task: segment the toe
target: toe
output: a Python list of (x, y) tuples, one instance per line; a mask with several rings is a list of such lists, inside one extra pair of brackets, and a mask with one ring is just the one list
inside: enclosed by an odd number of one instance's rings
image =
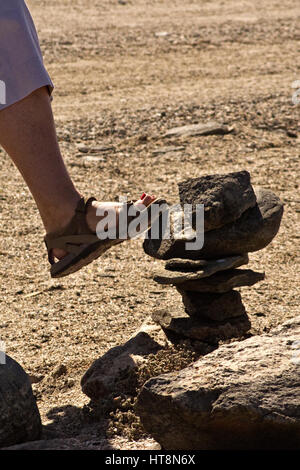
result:
[(60, 260), (63, 259), (66, 255), (67, 254), (66, 251), (63, 250), (58, 248), (54, 248), (56, 249), (53, 249), (53, 256), (56, 260)]
[(150, 204), (155, 200), (155, 196), (147, 194), (144, 193), (141, 199), (138, 201), (137, 202), (138, 205), (142, 204), (147, 207)]

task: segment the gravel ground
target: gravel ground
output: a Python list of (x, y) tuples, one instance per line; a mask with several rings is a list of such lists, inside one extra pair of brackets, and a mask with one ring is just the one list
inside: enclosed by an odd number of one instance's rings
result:
[[(60, 144), (69, 170), (80, 192), (105, 200), (117, 200), (121, 194), (134, 198), (144, 191), (164, 196), (170, 203), (177, 202), (177, 182), (191, 176), (245, 170), (251, 173), (253, 184), (272, 189), (284, 202), (285, 210), (280, 231), (272, 243), (259, 253), (250, 254), (249, 267), (266, 271), (266, 280), (254, 286), (242, 289), (243, 299), (252, 323), (251, 334), (260, 334), (299, 313), (299, 201), (300, 107), (292, 104), (292, 83), (300, 77), (299, 54), (300, 50), (299, 5), (289, 0), (244, 1), (132, 0), (121, 4), (116, 0), (53, 0), (29, 0), (28, 4), (36, 21), (46, 65), (56, 85), (53, 104)], [(19, 362), (34, 379), (33, 387), (47, 437), (73, 438), (95, 449), (149, 449), (156, 445), (150, 437), (107, 434), (108, 420), (86, 412), (90, 400), (81, 393), (80, 378), (93, 361), (109, 349), (126, 341), (155, 307), (176, 308), (181, 301), (176, 289), (156, 285), (152, 280), (152, 273), (162, 262), (150, 258), (142, 250), (142, 240), (127, 242), (111, 250), (96, 262), (69, 278), (57, 281), (50, 280), (43, 240), (43, 228), (29, 191), (6, 154), (0, 149), (1, 183), (0, 271), (2, 276), (0, 311), (0, 338), (6, 342), (7, 353)], [(216, 120), (234, 127), (234, 132), (224, 136), (164, 138), (164, 133), (172, 127), (208, 121)], [(155, 152), (166, 146), (182, 148), (163, 153)], [(88, 148), (88, 153), (80, 152), (82, 145)]]

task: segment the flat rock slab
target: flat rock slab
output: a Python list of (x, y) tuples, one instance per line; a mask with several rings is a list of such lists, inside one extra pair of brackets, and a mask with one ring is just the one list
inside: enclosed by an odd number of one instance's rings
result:
[[(241, 266), (248, 263), (249, 259), (247, 254), (243, 254), (245, 255), (235, 256), (221, 259), (205, 261), (207, 260), (200, 260), (196, 262), (191, 261), (181, 262), (177, 260), (172, 260), (173, 262), (167, 263), (168, 269), (161, 269), (161, 271), (154, 274), (154, 280), (160, 284), (164, 284), (179, 285), (188, 281), (194, 281), (211, 276), (217, 272)], [(170, 270), (170, 266), (176, 266), (177, 270), (176, 271)], [(188, 272), (189, 266), (190, 266), (193, 272)]]
[(183, 370), (150, 379), (143, 387), (138, 398), (137, 409), (146, 430), (167, 450), (186, 449), (190, 450), (251, 449), (300, 449), (300, 357), (299, 353), (300, 335), (300, 315), (266, 334), (223, 345)]
[(195, 136), (218, 135), (222, 135), (227, 134), (233, 131), (233, 127), (228, 126), (214, 121), (208, 121), (210, 122), (181, 126), (182, 127), (177, 127), (170, 129), (165, 133), (165, 137), (182, 137)]
[(221, 322), (227, 319), (243, 316), (246, 312), (245, 308), (242, 302), (241, 296), (239, 292), (232, 290), (223, 294), (190, 292), (182, 292), (182, 298), (186, 313), (190, 316), (200, 320), (203, 319), (211, 320)]
[[(250, 181), (250, 174), (246, 171), (234, 172), (236, 173), (206, 175), (196, 178), (191, 178), (178, 184), (180, 201), (182, 208), (186, 204), (192, 205), (195, 212), (197, 204), (204, 204), (204, 231), (210, 231), (221, 227), (240, 218), (243, 213), (248, 209), (255, 206), (256, 202), (256, 197)], [(196, 228), (194, 223), (192, 228)]]
[(127, 342), (120, 346), (114, 347), (93, 363), (84, 375), (81, 380), (82, 391), (93, 400), (97, 400), (108, 396), (114, 391), (116, 382), (122, 373), (136, 368), (140, 364), (144, 362), (147, 355), (157, 352), (168, 344), (168, 340), (162, 329), (149, 318), (143, 324), (138, 330)]
[(247, 315), (243, 315), (238, 317), (232, 318), (219, 322), (196, 317), (182, 316), (178, 317), (172, 316), (167, 310), (157, 310), (152, 313), (153, 320), (160, 325), (163, 329), (174, 333), (183, 339), (187, 338), (195, 340), (203, 341), (208, 343), (215, 344), (219, 341), (243, 336), (251, 327), (249, 319)]
[(7, 355), (5, 356), (6, 364), (0, 364), (0, 447), (9, 446), (31, 440), (39, 439), (42, 429), (40, 416), (32, 390), (30, 381), (28, 376), (20, 365)]
[(168, 153), (172, 152), (176, 152), (185, 151), (185, 147), (181, 146), (167, 146), (169, 147), (164, 147), (158, 148), (152, 151), (152, 154), (155, 155), (159, 155)]
[(115, 147), (111, 146), (99, 146), (89, 147), (83, 144), (78, 144), (77, 147), (78, 151), (82, 153), (95, 153), (110, 152), (115, 150)]
[(257, 204), (243, 213), (239, 219), (218, 229), (205, 232), (203, 247), (199, 250), (195, 250), (187, 249), (186, 242), (192, 241), (183, 234), (175, 239), (171, 229), (170, 238), (150, 239), (145, 239), (143, 245), (145, 253), (155, 258), (162, 259), (182, 258), (185, 259), (212, 259), (226, 257), (257, 251), (264, 248), (270, 243), (277, 233), (279, 229), (283, 212), (283, 204), (280, 200), (272, 191), (260, 188), (256, 188), (255, 192), (257, 200)]
[(245, 286), (251, 286), (265, 279), (265, 272), (256, 272), (250, 269), (230, 269), (225, 271), (216, 273), (209, 277), (203, 279), (186, 281), (177, 286), (177, 290), (181, 293), (185, 291), (204, 293), (223, 293), (228, 292), (235, 288)]

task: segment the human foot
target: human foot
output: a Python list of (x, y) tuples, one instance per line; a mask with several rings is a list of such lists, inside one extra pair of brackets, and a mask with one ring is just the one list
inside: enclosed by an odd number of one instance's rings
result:
[[(116, 228), (118, 228), (119, 216), (119, 210), (123, 207), (123, 203), (113, 202), (102, 202), (94, 200), (89, 205), (87, 209), (86, 217), (86, 221), (89, 229), (95, 234), (98, 223), (105, 217), (108, 212), (111, 213), (115, 212)], [(155, 200), (155, 196), (144, 193), (143, 194), (140, 199), (133, 204), (137, 211), (143, 211), (147, 207)], [(52, 251), (52, 255), (54, 259), (61, 260), (67, 255), (67, 251), (59, 248), (54, 248)], [(104, 215), (99, 216), (99, 213)]]

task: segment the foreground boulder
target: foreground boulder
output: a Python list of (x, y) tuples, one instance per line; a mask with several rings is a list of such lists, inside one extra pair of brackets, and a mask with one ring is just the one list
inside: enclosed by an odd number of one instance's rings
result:
[(255, 336), (242, 341), (224, 345), (183, 370), (150, 379), (143, 387), (138, 398), (137, 411), (146, 430), (167, 450), (188, 449), (210, 450), (215, 449), (300, 449), (300, 345), (300, 315), (270, 332), (261, 336)]
[(39, 439), (42, 429), (40, 416), (32, 390), (29, 378), (21, 366), (6, 354), (5, 359), (5, 364), (0, 364), (0, 447), (13, 445), (27, 441)]
[(135, 369), (144, 362), (147, 356), (156, 352), (164, 347), (168, 344), (168, 340), (162, 329), (149, 318), (148, 318), (132, 337), (124, 344), (111, 349), (93, 363), (84, 375), (81, 380), (82, 391), (90, 398), (95, 401), (108, 396), (115, 391), (116, 383), (119, 380), (121, 375)]

